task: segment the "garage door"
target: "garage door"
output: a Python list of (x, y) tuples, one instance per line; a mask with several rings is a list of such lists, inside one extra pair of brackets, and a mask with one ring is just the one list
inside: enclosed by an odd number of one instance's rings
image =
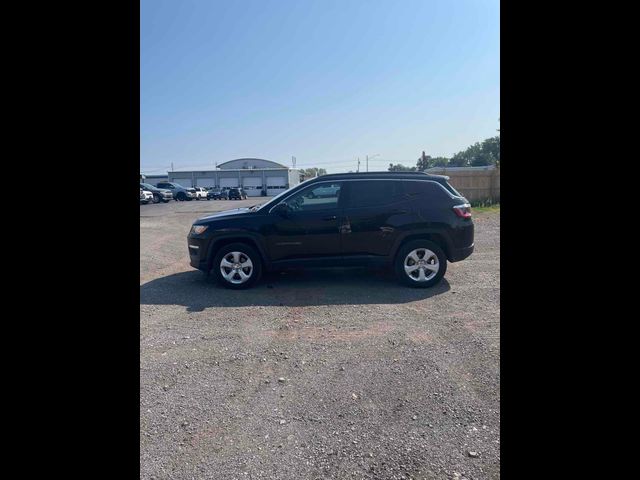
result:
[(215, 187), (215, 179), (213, 178), (197, 178), (196, 181), (197, 186), (202, 187)]
[(192, 187), (192, 182), (191, 178), (176, 178), (172, 181), (186, 188), (188, 188)]
[(220, 178), (220, 187), (226, 187), (230, 188), (234, 187), (238, 187), (238, 179), (236, 178)]
[(262, 177), (247, 177), (243, 179), (243, 188), (246, 192), (247, 196), (251, 196), (253, 197), (257, 196), (261, 196), (262, 190)]
[(267, 195), (272, 196), (276, 195), (280, 193), (286, 189), (286, 183), (287, 179), (281, 176), (273, 177), (266, 176), (266, 180), (267, 190)]

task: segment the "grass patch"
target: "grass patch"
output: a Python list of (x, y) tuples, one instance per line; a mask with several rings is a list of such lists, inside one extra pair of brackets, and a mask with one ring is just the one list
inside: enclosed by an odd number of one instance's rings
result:
[(500, 203), (493, 203), (489, 201), (480, 201), (476, 202), (471, 202), (472, 212), (481, 212), (485, 213), (490, 212), (500, 212)]

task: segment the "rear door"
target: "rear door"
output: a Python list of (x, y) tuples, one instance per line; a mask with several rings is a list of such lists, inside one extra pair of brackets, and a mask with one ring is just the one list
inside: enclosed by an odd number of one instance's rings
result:
[(406, 225), (411, 214), (407, 207), (401, 180), (354, 180), (346, 182), (347, 196), (341, 233), (342, 251), (346, 261), (350, 256), (388, 256), (393, 245), (399, 234), (402, 225)]

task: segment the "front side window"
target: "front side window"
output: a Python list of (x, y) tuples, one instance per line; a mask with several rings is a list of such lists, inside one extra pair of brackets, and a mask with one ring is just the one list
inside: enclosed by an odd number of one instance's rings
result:
[(307, 188), (288, 198), (286, 202), (293, 211), (299, 211), (303, 212), (310, 211), (337, 208), (342, 188), (342, 185), (339, 181), (334, 183), (323, 183)]

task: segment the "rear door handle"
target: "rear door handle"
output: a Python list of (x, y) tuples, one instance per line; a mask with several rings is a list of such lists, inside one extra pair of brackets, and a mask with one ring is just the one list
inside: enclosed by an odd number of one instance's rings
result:
[(326, 221), (335, 220), (337, 219), (337, 216), (333, 215), (333, 216), (324, 217), (322, 220)]

